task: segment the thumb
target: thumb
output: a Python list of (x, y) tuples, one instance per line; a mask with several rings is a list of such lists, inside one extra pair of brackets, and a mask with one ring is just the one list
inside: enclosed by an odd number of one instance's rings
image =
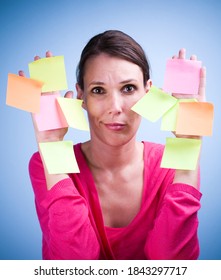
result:
[(73, 98), (73, 91), (70, 91), (66, 92), (66, 93), (64, 97), (67, 98)]

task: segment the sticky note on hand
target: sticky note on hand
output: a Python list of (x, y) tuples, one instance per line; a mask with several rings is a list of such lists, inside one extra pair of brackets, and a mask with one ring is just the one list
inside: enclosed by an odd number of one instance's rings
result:
[(57, 99), (59, 96), (58, 92), (57, 94), (42, 95), (40, 99), (40, 112), (33, 115), (34, 118), (36, 122), (37, 127), (39, 131), (43, 131), (68, 127), (68, 125), (60, 108), (57, 102)]
[(182, 135), (187, 135), (206, 136), (210, 136), (212, 135), (212, 131), (214, 114), (214, 108), (212, 103), (204, 102), (190, 102), (186, 103), (180, 102), (179, 104), (177, 120), (176, 125), (176, 133)]
[(202, 65), (201, 61), (188, 60), (184, 59), (169, 59), (166, 64), (166, 68), (164, 80), (163, 90), (167, 92), (173, 93), (188, 94), (196, 95), (198, 94), (200, 78), (200, 73)]
[(46, 166), (47, 170), (49, 174), (57, 174), (76, 173), (80, 173), (79, 168), (74, 154), (73, 145), (72, 141), (60, 141), (56, 142), (51, 142), (39, 143), (40, 150), (43, 157), (44, 162)]
[(70, 127), (81, 130), (85, 130), (88, 131), (89, 129), (84, 113), (82, 107), (82, 100), (77, 99), (67, 98), (58, 97), (57, 100), (59, 104), (67, 122)]
[(144, 95), (131, 109), (143, 117), (149, 120), (150, 121), (154, 122), (156, 121), (161, 117), (172, 107), (176, 104), (177, 100), (177, 99), (168, 94), (164, 92), (160, 89), (154, 86), (152, 86), (147, 94)]
[(13, 107), (30, 112), (35, 113), (40, 111), (40, 99), (43, 83), (29, 78), (23, 77), (13, 74), (8, 74), (8, 80), (6, 98), (6, 104)]
[(57, 56), (53, 57), (43, 58), (29, 63), (29, 69), (30, 77), (36, 80), (41, 81), (45, 84), (44, 85), (42, 89), (42, 92), (47, 92), (63, 90), (67, 89), (66, 71), (65, 70), (64, 57), (62, 56)]
[(195, 170), (196, 168), (201, 146), (201, 140), (199, 139), (181, 138), (166, 138), (166, 143), (161, 163), (161, 167), (164, 168), (168, 168), (186, 170)]
[(163, 115), (161, 125), (161, 130), (167, 131), (171, 131), (175, 132), (176, 130), (176, 126), (178, 111), (180, 101), (181, 102), (197, 102), (197, 100), (195, 99), (191, 99), (192, 98), (188, 99), (177, 99), (177, 103)]

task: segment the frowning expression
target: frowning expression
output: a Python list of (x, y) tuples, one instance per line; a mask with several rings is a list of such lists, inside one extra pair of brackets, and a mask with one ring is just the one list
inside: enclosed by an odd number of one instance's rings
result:
[(139, 66), (135, 64), (125, 60), (105, 54), (101, 54), (91, 58), (86, 62), (84, 80), (84, 91), (77, 86), (78, 94), (78, 98), (83, 98), (83, 107), (87, 110), (91, 134), (91, 140), (98, 140), (110, 145), (122, 145), (134, 138), (141, 120), (140, 116), (131, 110), (131, 107), (149, 90), (151, 83), (150, 79), (145, 86), (143, 80), (143, 74)]

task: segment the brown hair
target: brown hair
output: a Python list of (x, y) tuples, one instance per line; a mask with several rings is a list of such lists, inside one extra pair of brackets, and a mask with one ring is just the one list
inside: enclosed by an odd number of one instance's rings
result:
[(85, 65), (87, 60), (92, 57), (98, 55), (102, 53), (108, 54), (108, 55), (121, 58), (131, 62), (139, 66), (143, 72), (144, 86), (150, 77), (150, 69), (148, 61), (143, 49), (133, 38), (126, 34), (120, 31), (116, 30), (109, 30), (92, 37), (82, 51), (79, 63), (77, 69), (76, 74), (77, 78), (77, 82), (82, 89), (84, 89), (84, 81), (83, 81), (85, 70)]

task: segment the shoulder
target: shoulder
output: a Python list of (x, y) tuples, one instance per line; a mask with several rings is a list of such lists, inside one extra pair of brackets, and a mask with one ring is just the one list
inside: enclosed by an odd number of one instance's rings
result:
[(143, 141), (144, 147), (144, 156), (146, 160), (148, 158), (155, 161), (158, 161), (162, 159), (163, 151), (164, 153), (164, 147), (166, 147), (162, 144), (150, 142), (145, 141), (144, 143)]
[(39, 177), (43, 176), (44, 178), (44, 172), (43, 165), (40, 154), (39, 152), (35, 152), (31, 157), (29, 161), (29, 173), (31, 177), (37, 175)]

